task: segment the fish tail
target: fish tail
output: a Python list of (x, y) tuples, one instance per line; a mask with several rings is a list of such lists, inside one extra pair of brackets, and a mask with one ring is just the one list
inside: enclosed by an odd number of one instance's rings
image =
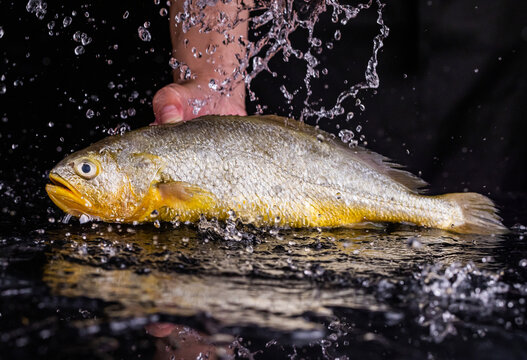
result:
[(492, 200), (485, 196), (477, 193), (452, 193), (439, 196), (437, 197), (458, 205), (461, 213), (461, 217), (453, 220), (448, 228), (443, 229), (459, 233), (492, 234), (500, 234), (508, 232), (508, 229), (502, 224), (502, 220), (497, 213), (498, 212)]

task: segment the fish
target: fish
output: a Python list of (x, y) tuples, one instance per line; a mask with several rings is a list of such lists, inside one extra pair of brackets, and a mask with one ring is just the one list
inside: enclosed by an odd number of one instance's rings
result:
[(107, 222), (130, 223), (158, 222), (163, 221), (196, 223), (202, 218), (225, 220), (234, 216), (241, 221), (258, 227), (273, 226), (297, 228), (354, 226), (366, 223), (405, 223), (458, 233), (497, 234), (507, 232), (492, 200), (481, 194), (469, 192), (427, 196), (423, 190), (428, 184), (381, 155), (360, 146), (349, 146), (333, 135), (299, 121), (272, 115), (257, 116), (205, 116), (182, 123), (152, 126), (105, 138), (84, 149), (68, 155), (50, 171), (46, 191), (53, 202), (66, 213), (78, 217), (85, 216)]

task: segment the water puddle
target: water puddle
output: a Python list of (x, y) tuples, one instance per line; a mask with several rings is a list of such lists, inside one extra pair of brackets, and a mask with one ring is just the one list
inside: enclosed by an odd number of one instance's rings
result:
[[(240, 358), (250, 358), (256, 350), (265, 358), (281, 347), (291, 355), (300, 350), (308, 359), (317, 354), (330, 358), (352, 354), (352, 346), (359, 346), (358, 354), (376, 343), (384, 352), (404, 356), (419, 356), (441, 344), (448, 347), (458, 342), (474, 343), (514, 338), (525, 345), (526, 259), (509, 263), (507, 247), (524, 246), (517, 234), (493, 238), (474, 235), (455, 235), (440, 231), (409, 228), (401, 226), (378, 229), (289, 230), (252, 228), (207, 222), (197, 227), (162, 225), (159, 229), (153, 226), (132, 226), (91, 223), (81, 225), (74, 223), (53, 225), (33, 233), (33, 241), (25, 235), (2, 241), (3, 297), (12, 299), (15, 304), (4, 305), (3, 314), (16, 310), (21, 299), (33, 297), (49, 322), (34, 323), (36, 312), (27, 310), (40, 335), (11, 319), (12, 329), (4, 333), (4, 340), (19, 345), (33, 342), (46, 331), (55, 336), (66, 330), (56, 329), (62, 311), (79, 313), (65, 317), (68, 328), (82, 338), (92, 341), (111, 338), (118, 350), (123, 343), (122, 336), (152, 336), (164, 342), (188, 339), (190, 348), (230, 354), (241, 351)], [(17, 274), (17, 266), (37, 258), (36, 278), (27, 280), (11, 278), (5, 274)], [(404, 345), (406, 341), (420, 343), (421, 349), (411, 349)], [(228, 240), (223, 238), (225, 231), (239, 235)], [(514, 355), (517, 349), (501, 349)]]

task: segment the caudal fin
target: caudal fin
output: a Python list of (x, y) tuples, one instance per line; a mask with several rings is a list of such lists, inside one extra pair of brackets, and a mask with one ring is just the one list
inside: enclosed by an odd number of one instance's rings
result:
[(453, 231), (459, 233), (488, 234), (502, 234), (508, 232), (508, 229), (502, 224), (501, 219), (497, 214), (497, 210), (493, 202), (487, 197), (477, 193), (454, 193), (442, 195), (441, 197), (458, 204), (462, 214), (462, 219), (455, 219), (453, 226), (445, 230)]

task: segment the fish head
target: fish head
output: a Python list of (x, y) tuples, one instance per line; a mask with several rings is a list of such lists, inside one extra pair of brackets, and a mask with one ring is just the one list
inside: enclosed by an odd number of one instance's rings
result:
[[(78, 217), (85, 215), (105, 221), (116, 222), (130, 222), (141, 205), (150, 186), (152, 176), (145, 176), (145, 172), (137, 171), (139, 167), (144, 167), (144, 160), (137, 157), (123, 156), (121, 152), (92, 147), (72, 154), (60, 162), (50, 171), (49, 177), (51, 184), (46, 185), (46, 191), (53, 202), (66, 213)], [(155, 173), (155, 169), (150, 166), (150, 173)]]

